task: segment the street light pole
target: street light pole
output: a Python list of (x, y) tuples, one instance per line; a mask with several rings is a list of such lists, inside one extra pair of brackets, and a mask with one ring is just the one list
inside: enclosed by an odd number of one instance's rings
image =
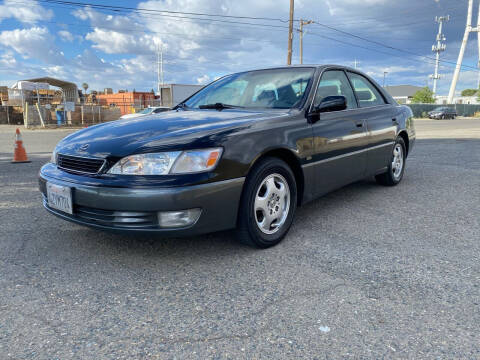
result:
[(386, 71), (384, 71), (383, 82), (383, 87), (385, 87), (386, 83), (386, 75), (389, 73)]
[(303, 37), (304, 33), (303, 26), (306, 25), (313, 23), (313, 21), (311, 20), (305, 21), (301, 19), (300, 22), (300, 27), (299, 31), (300, 35), (300, 50), (299, 48), (300, 54), (300, 64), (303, 64)]

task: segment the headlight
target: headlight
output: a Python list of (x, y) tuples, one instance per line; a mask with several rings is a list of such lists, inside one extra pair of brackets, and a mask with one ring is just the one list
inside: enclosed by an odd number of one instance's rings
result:
[(211, 149), (195, 150), (143, 154), (133, 155), (126, 157), (117, 162), (108, 172), (109, 174), (132, 175), (156, 175), (179, 174), (202, 172), (212, 170), (217, 164), (222, 152), (222, 148), (215, 148)]
[(212, 149), (196, 150), (186, 151), (182, 152), (169, 173), (176, 174), (195, 173), (208, 171), (213, 169), (216, 165), (221, 156), (222, 150), (221, 148), (216, 148)]

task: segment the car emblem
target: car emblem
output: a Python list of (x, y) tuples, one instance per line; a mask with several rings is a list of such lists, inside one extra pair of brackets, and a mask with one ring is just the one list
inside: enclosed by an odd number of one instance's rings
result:
[(89, 145), (90, 144), (84, 144), (80, 146), (79, 149), (81, 151), (86, 151), (88, 149)]

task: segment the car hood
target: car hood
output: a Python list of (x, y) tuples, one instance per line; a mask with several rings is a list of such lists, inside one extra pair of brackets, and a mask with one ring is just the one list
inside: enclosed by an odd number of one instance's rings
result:
[(110, 156), (115, 157), (121, 157), (136, 153), (143, 153), (177, 149), (198, 148), (221, 144), (225, 136), (242, 128), (250, 126), (255, 122), (288, 115), (287, 110), (281, 111), (274, 110), (270, 111), (249, 111), (229, 109), (224, 111), (208, 110), (171, 111), (158, 114), (114, 121), (93, 126), (76, 132), (63, 139), (57, 146), (56, 151), (68, 155), (105, 158)]

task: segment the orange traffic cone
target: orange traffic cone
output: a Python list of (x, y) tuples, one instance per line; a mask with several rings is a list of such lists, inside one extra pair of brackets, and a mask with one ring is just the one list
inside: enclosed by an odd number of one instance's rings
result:
[(15, 137), (14, 153), (14, 156), (12, 162), (13, 163), (29, 163), (29, 162), (25, 148), (23, 147), (23, 143), (22, 138), (20, 132), (20, 131), (17, 127)]

